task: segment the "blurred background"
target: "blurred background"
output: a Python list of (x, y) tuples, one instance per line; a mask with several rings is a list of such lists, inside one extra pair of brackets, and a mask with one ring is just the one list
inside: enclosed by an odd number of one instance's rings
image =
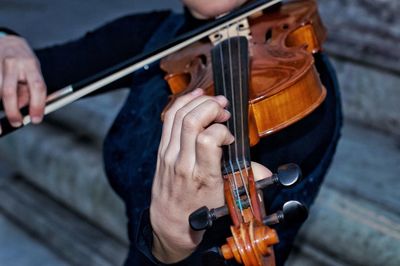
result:
[[(400, 183), (397, 178), (400, 171), (400, 35), (400, 2), (393, 0), (320, 0), (319, 4), (321, 16), (328, 29), (329, 37), (325, 47), (336, 68), (342, 92), (345, 123), (335, 159), (306, 224), (302, 229), (287, 265), (400, 265)], [(127, 252), (126, 223), (122, 204), (110, 189), (102, 168), (101, 143), (127, 92), (122, 90), (111, 94), (83, 100), (73, 104), (52, 115), (41, 126), (30, 126), (0, 140), (0, 265), (11, 266), (40, 265), (121, 265)], [(122, 15), (140, 11), (171, 8), (180, 13), (181, 8), (178, 0), (117, 0), (111, 1), (79, 0), (0, 0), (0, 26), (8, 27), (20, 33), (36, 48), (61, 43), (78, 37), (92, 29)]]

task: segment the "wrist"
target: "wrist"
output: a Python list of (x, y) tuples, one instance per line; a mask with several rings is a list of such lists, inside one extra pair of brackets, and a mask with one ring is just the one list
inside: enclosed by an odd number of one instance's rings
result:
[(195, 246), (194, 248), (187, 248), (181, 247), (178, 243), (178, 245), (170, 243), (170, 241), (166, 241), (161, 237), (160, 237), (153, 231), (152, 253), (154, 257), (156, 257), (160, 262), (168, 264), (175, 263), (183, 260), (190, 255), (195, 250)]
[(184, 219), (179, 219), (179, 212), (175, 212), (176, 215), (171, 219), (166, 219), (164, 215), (159, 215), (161, 211), (154, 213), (154, 209), (150, 208), (150, 219), (153, 231), (152, 254), (160, 261), (164, 263), (174, 263), (182, 260), (191, 255), (196, 249), (203, 237), (205, 231), (198, 232), (191, 229), (187, 220), (188, 214)]

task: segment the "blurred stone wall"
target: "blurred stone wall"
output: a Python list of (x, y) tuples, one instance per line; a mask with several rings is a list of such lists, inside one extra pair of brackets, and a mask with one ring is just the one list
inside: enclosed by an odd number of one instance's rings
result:
[(400, 51), (399, 47), (400, 41), (400, 18), (397, 14), (400, 10), (400, 2), (396, 0), (319, 0), (320, 10), (322, 18), (328, 29), (328, 39), (325, 47), (327, 52), (333, 57), (342, 90), (343, 104), (346, 118), (351, 120), (360, 122), (395, 135), (400, 135)]

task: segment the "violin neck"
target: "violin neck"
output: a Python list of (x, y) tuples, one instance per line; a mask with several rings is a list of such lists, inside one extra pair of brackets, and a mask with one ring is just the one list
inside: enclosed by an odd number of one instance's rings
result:
[(224, 175), (236, 172), (244, 168), (250, 167), (250, 155), (248, 131), (248, 102), (249, 80), (249, 59), (248, 40), (244, 37), (232, 37), (222, 42), (212, 49), (212, 54), (214, 83), (215, 91), (215, 95), (223, 95), (229, 100), (228, 110), (231, 114), (231, 118), (226, 122), (226, 126), (235, 137), (235, 142), (227, 146), (223, 147), (222, 171)]

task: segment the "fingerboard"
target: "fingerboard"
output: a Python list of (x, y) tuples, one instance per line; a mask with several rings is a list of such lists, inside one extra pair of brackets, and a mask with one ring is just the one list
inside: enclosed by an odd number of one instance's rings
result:
[(250, 166), (250, 156), (248, 130), (248, 100), (249, 78), (249, 59), (248, 42), (245, 37), (233, 37), (226, 40), (217, 45), (212, 51), (213, 75), (214, 79), (215, 95), (223, 95), (229, 100), (228, 110), (231, 114), (231, 118), (226, 122), (226, 126), (235, 137), (235, 142), (230, 145), (223, 147), (222, 172), (224, 174), (233, 173)]

